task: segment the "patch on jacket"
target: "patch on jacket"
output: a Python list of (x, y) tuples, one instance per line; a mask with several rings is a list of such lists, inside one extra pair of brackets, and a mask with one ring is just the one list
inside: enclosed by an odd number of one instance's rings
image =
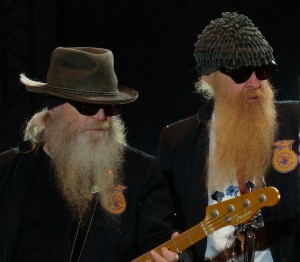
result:
[(120, 214), (124, 212), (126, 208), (126, 200), (124, 195), (124, 191), (126, 188), (126, 187), (122, 185), (117, 185), (112, 195), (111, 201), (107, 209), (107, 211), (113, 214)]
[(283, 140), (279, 141), (276, 141), (274, 145), (275, 145), (274, 152), (273, 150), (273, 155), (272, 164), (275, 170), (281, 173), (287, 173), (294, 170), (297, 167), (298, 163), (298, 157), (296, 153), (292, 150), (292, 146), (295, 141), (296, 140)]

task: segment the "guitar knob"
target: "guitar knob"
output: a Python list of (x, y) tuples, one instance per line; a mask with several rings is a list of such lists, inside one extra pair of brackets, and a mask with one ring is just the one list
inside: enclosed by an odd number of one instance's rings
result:
[(243, 206), (246, 207), (250, 206), (250, 201), (247, 199), (246, 198), (243, 202)]
[(266, 195), (262, 194), (260, 194), (259, 197), (259, 201), (262, 202), (266, 201)]
[(211, 214), (213, 218), (217, 217), (219, 215), (219, 211), (215, 209), (213, 209)]
[(230, 204), (229, 204), (227, 208), (228, 213), (229, 212), (233, 212), (235, 210), (234, 205)]

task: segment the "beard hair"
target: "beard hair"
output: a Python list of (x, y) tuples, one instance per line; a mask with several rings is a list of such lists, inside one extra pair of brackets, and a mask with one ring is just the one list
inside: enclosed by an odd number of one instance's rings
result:
[(263, 178), (271, 164), (271, 158), (273, 145), (277, 130), (276, 117), (276, 111), (274, 101), (274, 97), (275, 93), (269, 81), (263, 89), (253, 90), (253, 94), (259, 95), (259, 100), (254, 103), (245, 103), (245, 93), (241, 93), (236, 97), (231, 97), (224, 92), (221, 84), (215, 81), (214, 85), (215, 101), (214, 118), (209, 124), (210, 135), (213, 135), (213, 140), (210, 145), (210, 150), (208, 160), (208, 170), (207, 185), (209, 192), (214, 192), (218, 190), (222, 190), (228, 186), (236, 184), (238, 175), (243, 175), (244, 182), (252, 181), (258, 189), (264, 185)]
[[(66, 119), (58, 110), (58, 117), (49, 122), (48, 127), (45, 131), (45, 142), (47, 143), (49, 152), (55, 172), (59, 189), (71, 210), (74, 216), (78, 218), (87, 211), (92, 200), (93, 196), (92, 190), (96, 189), (99, 193), (99, 204), (107, 211), (114, 188), (122, 182), (121, 170), (124, 159), (124, 148), (126, 144), (125, 131), (124, 123), (119, 116), (114, 116), (111, 123), (105, 122), (92, 122), (81, 131), (76, 123), (76, 119)], [(90, 128), (103, 128), (106, 130), (88, 135), (85, 131)], [(106, 212), (109, 217), (110, 215)]]

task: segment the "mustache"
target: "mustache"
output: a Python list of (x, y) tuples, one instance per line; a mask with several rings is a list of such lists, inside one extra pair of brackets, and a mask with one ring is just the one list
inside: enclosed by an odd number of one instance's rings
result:
[(256, 89), (258, 90), (249, 90), (248, 93), (249, 95), (258, 96), (266, 96), (266, 94), (260, 89)]
[(84, 129), (87, 130), (94, 129), (98, 129), (109, 130), (111, 127), (111, 123), (110, 123), (107, 121), (104, 121), (100, 122), (95, 122), (87, 124)]

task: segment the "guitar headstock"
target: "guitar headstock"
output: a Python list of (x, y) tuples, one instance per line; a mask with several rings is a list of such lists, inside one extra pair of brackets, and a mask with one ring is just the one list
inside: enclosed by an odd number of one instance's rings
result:
[(218, 229), (225, 226), (232, 225), (237, 225), (245, 223), (255, 215), (260, 208), (268, 206), (272, 206), (278, 203), (280, 199), (280, 194), (278, 190), (274, 187), (266, 187), (242, 195), (234, 198), (217, 203), (206, 208), (206, 215), (204, 224), (210, 227), (206, 228), (207, 234), (209, 234)]
[[(245, 223), (255, 215), (260, 208), (267, 206), (274, 206), (280, 199), (280, 195), (278, 190), (273, 187), (266, 187), (222, 202), (206, 207), (206, 217), (201, 223), (196, 225), (182, 233), (177, 237), (162, 244), (155, 249), (161, 255), (161, 248), (165, 247), (174, 252), (178, 253), (184, 250), (190, 246), (196, 243), (208, 235), (216, 230), (229, 225), (236, 225)], [(147, 252), (141, 256), (131, 261), (132, 262), (139, 262), (152, 261), (152, 257)]]

